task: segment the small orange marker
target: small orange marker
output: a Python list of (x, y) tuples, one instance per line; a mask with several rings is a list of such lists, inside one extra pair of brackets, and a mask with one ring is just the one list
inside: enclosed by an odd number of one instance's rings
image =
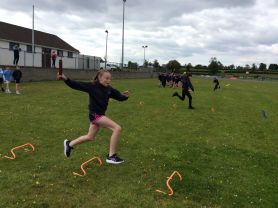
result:
[(139, 101), (141, 102), (139, 103), (141, 106), (145, 104), (144, 103), (143, 101)]
[(213, 112), (214, 114), (215, 110), (212, 106), (211, 111), (212, 112)]
[[(171, 193), (168, 193), (169, 196), (172, 196), (174, 192), (173, 191), (173, 190), (169, 184), (169, 183), (172, 179), (175, 174), (179, 176), (181, 182), (182, 178), (181, 174), (177, 171), (174, 171), (171, 175), (170, 177), (166, 177), (169, 179), (166, 181), (166, 184), (170, 192)], [(158, 189), (157, 188), (156, 192), (164, 194), (167, 194), (167, 193)]]
[(11, 160), (14, 160), (16, 157), (15, 153), (13, 152), (18, 149), (25, 148), (27, 146), (29, 146), (33, 149), (31, 150), (27, 149), (23, 149), (27, 152), (34, 151), (35, 150), (34, 146), (30, 143), (28, 143), (26, 144), (12, 148), (11, 150), (11, 154), (14, 155), (12, 157), (6, 156), (3, 157)]
[(82, 170), (83, 175), (79, 174), (80, 173), (73, 172), (73, 175), (82, 177), (86, 175), (88, 173), (84, 170), (84, 166), (91, 162), (91, 161), (96, 160), (98, 161), (100, 167), (102, 164), (102, 160), (98, 157), (94, 157), (85, 162), (80, 166), (81, 172)]

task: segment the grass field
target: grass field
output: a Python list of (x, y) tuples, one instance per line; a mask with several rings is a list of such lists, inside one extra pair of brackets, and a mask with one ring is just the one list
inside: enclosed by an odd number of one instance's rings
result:
[[(121, 103), (114, 101), (110, 103), (107, 115), (120, 124), (123, 129), (118, 149), (119, 154), (127, 162), (118, 166), (104, 164), (103, 166), (91, 165), (86, 177), (73, 177), (72, 172), (78, 172), (81, 164), (94, 156), (99, 156), (104, 160), (108, 152), (109, 138), (112, 133), (107, 130), (101, 130), (95, 141), (77, 147), (70, 158), (65, 158), (63, 154), (63, 139), (74, 138), (87, 132), (88, 128), (87, 94), (70, 89), (62, 82), (23, 83), (24, 96), (0, 94), (0, 155), (0, 208), (17, 207), (44, 207), (82, 207), (86, 208), (103, 207), (121, 207), (125, 208), (142, 207), (178, 208), (193, 207), (278, 207), (278, 82), (237, 81), (221, 81), (222, 89), (216, 92), (212, 92), (212, 81), (193, 77), (196, 92), (192, 94), (195, 111), (187, 110), (187, 101), (181, 102), (171, 96), (173, 89), (159, 89), (157, 80), (115, 80), (112, 85), (120, 90), (130, 89), (131, 96), (128, 102)], [(35, 152), (16, 151), (18, 157), (14, 160), (2, 159), (12, 147), (31, 142), (36, 147)], [(182, 182), (176, 177), (170, 182), (175, 194), (171, 197), (155, 192), (156, 188), (167, 192), (166, 179), (175, 169), (183, 175)], [(263, 109), (267, 111), (267, 119), (261, 113)], [(231, 84), (228, 88), (225, 84)], [(210, 111), (213, 107), (215, 112)], [(143, 105), (138, 104), (142, 101)]]

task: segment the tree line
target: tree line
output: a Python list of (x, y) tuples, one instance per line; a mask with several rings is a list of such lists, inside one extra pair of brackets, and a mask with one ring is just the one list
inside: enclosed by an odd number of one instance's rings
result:
[[(241, 71), (239, 72), (246, 71), (250, 72), (259, 71), (277, 71), (278, 73), (278, 64), (270, 64), (268, 65), (264, 63), (257, 64), (253, 63), (252, 65), (247, 64), (244, 66), (227, 65), (227, 66), (223, 65), (216, 57), (212, 57), (210, 60), (208, 65), (203, 65), (199, 64), (194, 66), (190, 63), (183, 65), (178, 61), (176, 60), (171, 60), (166, 64), (161, 66), (157, 59), (153, 61), (155, 62), (151, 62), (145, 61), (143, 67), (148, 68), (152, 68), (161, 70), (174, 71), (178, 72), (182, 70), (194, 70), (207, 71), (213, 74), (215, 74), (222, 71)], [(128, 61), (128, 68), (133, 69), (138, 69), (139, 65), (135, 62)]]

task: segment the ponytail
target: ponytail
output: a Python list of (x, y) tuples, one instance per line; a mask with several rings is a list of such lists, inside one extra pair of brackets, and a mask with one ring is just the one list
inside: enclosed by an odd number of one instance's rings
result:
[(109, 71), (101, 69), (101, 70), (98, 71), (93, 81), (93, 83), (95, 83), (99, 81), (99, 77), (103, 75), (105, 73), (109, 73)]

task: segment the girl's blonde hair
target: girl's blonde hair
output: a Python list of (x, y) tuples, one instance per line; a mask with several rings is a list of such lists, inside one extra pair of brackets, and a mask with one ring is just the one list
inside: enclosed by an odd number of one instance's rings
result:
[(111, 73), (109, 71), (105, 70), (99, 70), (96, 75), (93, 81), (95, 83), (99, 81), (99, 77), (100, 77), (105, 73)]

